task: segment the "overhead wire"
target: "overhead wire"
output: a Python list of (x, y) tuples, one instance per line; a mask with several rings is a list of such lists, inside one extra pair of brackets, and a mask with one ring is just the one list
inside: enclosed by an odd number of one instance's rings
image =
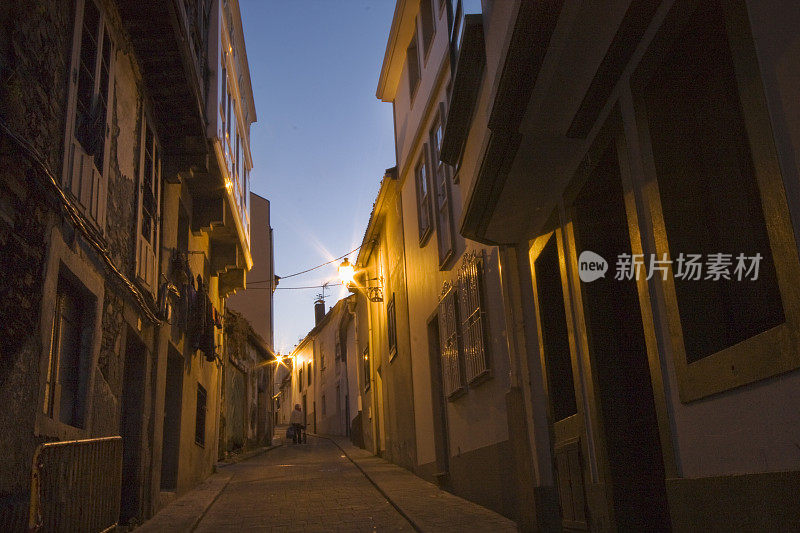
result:
[(28, 156), (36, 163), (47, 177), (46, 184), (59, 198), (61, 205), (65, 210), (67, 215), (83, 236), (86, 242), (92, 246), (100, 256), (105, 264), (123, 286), (128, 289), (147, 318), (154, 324), (161, 324), (162, 320), (158, 317), (158, 313), (152, 309), (142, 293), (121, 271), (114, 263), (108, 254), (106, 246), (96, 230), (94, 230), (81, 211), (73, 204), (71, 199), (67, 196), (59, 184), (44, 158), (31, 143), (11, 130), (4, 121), (0, 120), (0, 128), (25, 151)]

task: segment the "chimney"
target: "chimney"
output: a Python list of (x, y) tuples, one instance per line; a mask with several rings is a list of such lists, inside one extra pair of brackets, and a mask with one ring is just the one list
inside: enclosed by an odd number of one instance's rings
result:
[(319, 324), (326, 314), (325, 309), (325, 304), (324, 300), (320, 298), (315, 301), (315, 325)]

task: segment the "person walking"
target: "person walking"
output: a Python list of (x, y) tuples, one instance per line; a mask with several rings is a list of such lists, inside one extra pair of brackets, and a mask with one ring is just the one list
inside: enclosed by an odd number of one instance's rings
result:
[(290, 415), (290, 424), (292, 428), (293, 432), (293, 443), (296, 444), (301, 443), (302, 432), (303, 426), (304, 417), (301, 408), (300, 404), (295, 404), (294, 409)]

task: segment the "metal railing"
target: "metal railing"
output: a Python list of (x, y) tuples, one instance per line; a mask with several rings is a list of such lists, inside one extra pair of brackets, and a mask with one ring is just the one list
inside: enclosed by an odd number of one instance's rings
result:
[(102, 438), (46, 443), (39, 446), (33, 459), (29, 524), (30, 531), (75, 531), (98, 532), (110, 530), (116, 526), (120, 510), (120, 493), (122, 477), (122, 437), (117, 436)]

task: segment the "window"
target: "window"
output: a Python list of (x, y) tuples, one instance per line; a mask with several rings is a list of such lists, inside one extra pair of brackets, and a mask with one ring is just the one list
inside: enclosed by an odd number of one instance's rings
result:
[(482, 288), (483, 282), (483, 263), (482, 254), (472, 252), (464, 256), (463, 262), (458, 274), (458, 284), (459, 292), (458, 297), (464, 355), (465, 372), (468, 382), (472, 382), (488, 373), (488, 354), (486, 348), (485, 323)]
[(75, 32), (69, 95), (67, 128), (63, 182), (66, 188), (77, 200), (84, 212), (96, 225), (100, 232), (104, 231), (106, 216), (108, 142), (109, 136), (109, 109), (111, 96), (113, 47), (106, 25), (105, 18), (93, 0), (78, 0), (76, 4)]
[(417, 207), (419, 234), (420, 246), (424, 246), (432, 230), (431, 223), (431, 198), (429, 193), (428, 174), (428, 169), (426, 160), (427, 148), (427, 143), (422, 146), (422, 153), (415, 168), (415, 177), (417, 196)]
[(312, 366), (311, 362), (308, 363), (307, 372), (307, 385), (311, 387), (312, 381)]
[(442, 377), (445, 397), (451, 398), (464, 390), (463, 366), (461, 361), (459, 343), (457, 309), (456, 305), (457, 291), (451, 284), (445, 282), (442, 299), (440, 300), (438, 317), (439, 327)]
[(396, 316), (395, 301), (395, 294), (393, 293), (387, 305), (387, 321), (388, 343), (390, 358), (397, 354)]
[(337, 346), (339, 351), (339, 357), (343, 364), (347, 364), (347, 329), (340, 329), (339, 333), (339, 337)]
[(51, 339), (44, 400), (44, 412), (51, 418), (77, 428), (85, 428), (85, 415), (91, 359), (91, 349), (94, 319), (94, 298), (80, 288), (79, 282), (64, 272), (60, 272), (58, 281), (55, 312), (51, 332)]
[(137, 278), (149, 289), (155, 293), (157, 282), (155, 271), (158, 253), (160, 192), (161, 170), (161, 155), (151, 122), (143, 111), (141, 119), (140, 152), (139, 172), (137, 232), (136, 270)]
[(646, 96), (654, 157), (671, 257), (675, 260), (681, 253), (730, 254), (732, 262), (741, 253), (748, 257), (762, 255), (757, 281), (719, 280), (674, 280), (688, 363), (697, 361), (784, 322), (784, 315), (748, 137), (740, 106), (733, 63), (721, 8), (710, 2), (703, 6), (695, 27), (688, 29), (675, 50), (650, 83)]
[(303, 374), (303, 366), (302, 363), (298, 371), (298, 390), (302, 390), (304, 385)]
[[(682, 19), (687, 21), (660, 63), (641, 70), (652, 77), (634, 83), (642, 113), (640, 127), (649, 133), (661, 214), (657, 216), (659, 253), (669, 252), (675, 275), (666, 281), (669, 314), (676, 356), (675, 360), (682, 401), (690, 401), (799, 367), (796, 333), (800, 313), (788, 287), (797, 286), (798, 268), (780, 166), (777, 162), (770, 120), (766, 109), (745, 1), (702, 2)], [(677, 275), (680, 255), (701, 254), (704, 269), (700, 280)], [(759, 258), (757, 274), (737, 279), (738, 257)], [(715, 254), (720, 263), (730, 262), (728, 278), (713, 279), (707, 268)]]
[(553, 421), (557, 422), (577, 413), (577, 408), (569, 342), (567, 318), (564, 302), (556, 236), (551, 234), (547, 243), (534, 261), (537, 303), (539, 312), (542, 358), (545, 367), (547, 383), (547, 390), (552, 410)]
[(323, 394), (321, 398), (321, 403), (322, 415), (326, 415), (326, 398), (324, 394)]
[(207, 400), (207, 394), (205, 389), (198, 383), (197, 388), (196, 415), (195, 442), (203, 448), (205, 444), (206, 422)]
[(324, 372), (326, 368), (324, 351), (322, 347), (320, 347), (320, 372)]
[(420, 71), (417, 42), (416, 31), (407, 50), (407, 66), (409, 82), (410, 100), (413, 101), (420, 79)]
[(369, 352), (368, 347), (363, 354), (363, 374), (364, 390), (365, 392), (370, 389), (371, 379), (370, 371)]
[(444, 268), (447, 263), (454, 255), (455, 243), (455, 233), (453, 229), (453, 221), (452, 204), (450, 198), (450, 176), (449, 167), (439, 159), (443, 134), (444, 104), (441, 102), (439, 114), (430, 133), (431, 151), (431, 161), (433, 176), (435, 207), (437, 222), (437, 239), (440, 269)]
[(434, 11), (433, 10), (432, 0), (421, 0), (420, 5), (420, 19), (421, 25), (424, 56), (426, 60), (432, 43), (436, 28), (435, 27)]

